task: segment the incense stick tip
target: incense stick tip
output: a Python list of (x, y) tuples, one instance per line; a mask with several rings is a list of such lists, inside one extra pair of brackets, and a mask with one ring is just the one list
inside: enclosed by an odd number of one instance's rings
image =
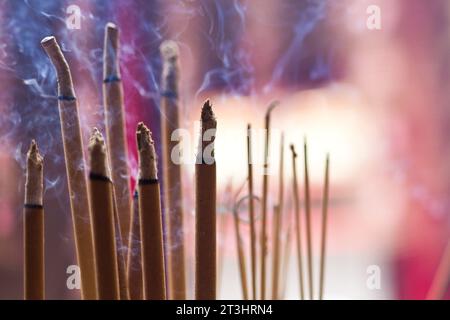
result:
[(274, 108), (278, 106), (281, 103), (277, 100), (275, 100), (270, 103), (268, 108), (266, 112), (266, 118), (270, 117), (270, 115)]
[(201, 115), (201, 119), (202, 123), (213, 122), (215, 123), (216, 121), (215, 116), (212, 109), (212, 105), (209, 98), (204, 103), (202, 108)]
[(25, 203), (28, 204), (43, 205), (43, 157), (40, 155), (38, 147), (34, 139), (30, 142), (30, 147), (27, 153), (27, 168), (26, 175), (25, 198)]
[(115, 31), (113, 30), (118, 30), (118, 28), (116, 24), (112, 22), (108, 22), (105, 26), (106, 29), (108, 30)]
[(151, 131), (148, 128), (143, 122), (140, 122), (137, 127), (136, 137), (139, 154), (139, 179), (157, 179), (156, 158), (156, 153)]
[(56, 39), (54, 36), (48, 36), (46, 37), (41, 40), (41, 44), (43, 47), (47, 47), (57, 44)]
[(36, 167), (39, 169), (41, 169), (42, 168), (43, 158), (39, 152), (39, 150), (36, 141), (33, 139), (30, 144), (29, 150), (28, 150), (27, 154), (28, 164)]
[(160, 51), (162, 58), (166, 61), (174, 61), (178, 58), (179, 54), (179, 48), (176, 42), (172, 40), (166, 40), (161, 43), (160, 47)]
[(290, 148), (292, 152), (294, 158), (298, 157), (297, 156), (297, 153), (296, 153), (294, 144), (290, 144)]

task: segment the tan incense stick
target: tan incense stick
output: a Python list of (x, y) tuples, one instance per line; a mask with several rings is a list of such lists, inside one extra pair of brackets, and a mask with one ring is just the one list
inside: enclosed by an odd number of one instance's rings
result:
[(265, 138), (264, 161), (263, 186), (262, 200), (262, 204), (261, 237), (261, 279), (261, 289), (260, 297), (261, 295), (261, 300), (265, 300), (266, 282), (266, 266), (267, 244), (267, 230), (266, 232), (267, 224), (267, 204), (268, 182), (269, 157), (270, 135), (270, 116), (272, 111), (278, 104), (278, 102), (272, 102), (269, 107), (266, 113), (265, 118)]
[(129, 173), (127, 161), (127, 148), (123, 99), (123, 88), (120, 75), (119, 56), (119, 29), (112, 23), (108, 23), (105, 28), (103, 67), (103, 100), (105, 111), (106, 132), (108, 144), (109, 156), (114, 184), (116, 206), (119, 219), (120, 232), (125, 249), (129, 236), (130, 226), (131, 208), (129, 178)]
[(157, 173), (156, 154), (153, 141), (149, 130), (143, 123), (139, 123), (136, 134), (139, 154), (139, 179), (138, 184), (141, 243), (141, 248), (143, 277), (144, 299), (161, 300), (166, 299), (166, 293), (164, 263), (163, 238), (162, 233), (162, 217), (160, 203), (160, 191)]
[(319, 292), (319, 300), (323, 300), (324, 284), (325, 263), (326, 249), (327, 230), (328, 210), (329, 186), (329, 155), (327, 155), (326, 159), (325, 174), (325, 178), (323, 195), (322, 214), (322, 228), (321, 237), (322, 235), (321, 244), (320, 267), (320, 278), (319, 285), (320, 283)]
[(45, 267), (44, 244), (44, 220), (43, 197), (43, 159), (39, 153), (37, 146), (34, 140), (31, 143), (30, 148), (27, 154), (27, 166), (25, 190), (24, 215), (24, 299), (29, 300), (41, 300), (45, 299)]
[(201, 300), (211, 300), (216, 299), (216, 166), (214, 154), (214, 143), (217, 123), (209, 100), (207, 100), (203, 106), (201, 114), (201, 134), (195, 168), (195, 194), (196, 222), (195, 255), (196, 259), (195, 272), (195, 298)]
[(279, 287), (279, 281), (280, 275), (279, 275), (281, 259), (280, 258), (280, 233), (282, 229), (283, 201), (284, 203), (284, 133), (281, 137), (280, 150), (280, 156), (279, 179), (279, 194), (278, 205), (274, 211), (274, 217), (273, 244), (272, 285), (272, 299), (274, 300), (278, 299)]
[(252, 273), (251, 271), (252, 283), (252, 288), (253, 300), (257, 299), (257, 293), (256, 295), (257, 288), (256, 279), (257, 275), (256, 266), (256, 231), (254, 211), (253, 181), (253, 177), (252, 150), (252, 145), (251, 126), (252, 125), (248, 124), (247, 131), (247, 149), (248, 171), (248, 187), (249, 211), (250, 233), (250, 243), (251, 261), (251, 265)]
[(89, 147), (90, 163), (89, 188), (91, 199), (91, 204), (93, 235), (97, 285), (97, 297), (101, 300), (116, 300), (120, 299), (119, 284), (119, 275), (117, 261), (117, 254), (115, 228), (114, 213), (113, 187), (110, 178), (110, 174), (107, 162), (107, 154), (104, 139), (98, 130), (94, 129), (90, 139)]
[(310, 202), (310, 194), (309, 177), (308, 168), (307, 147), (306, 137), (304, 143), (304, 162), (305, 196), (305, 218), (306, 224), (307, 246), (308, 272), (309, 294), (311, 301), (314, 297), (313, 292), (313, 279), (312, 256), (312, 237), (311, 233)]
[(172, 135), (175, 130), (179, 129), (179, 97), (178, 88), (179, 76), (178, 47), (174, 41), (166, 41), (161, 44), (160, 50), (163, 62), (162, 78), (161, 85), (162, 90), (161, 95), (161, 129), (164, 188), (164, 200), (167, 224), (168, 246), (170, 249), (167, 253), (169, 295), (173, 299), (186, 299), (184, 243), (182, 196), (181, 168), (180, 163), (176, 163), (171, 155), (178, 142), (172, 139)]
[(300, 210), (299, 193), (297, 179), (297, 168), (296, 161), (297, 155), (294, 145), (290, 146), (292, 153), (293, 179), (294, 206), (295, 220), (295, 226), (296, 244), (298, 264), (299, 281), (300, 297), (303, 301), (304, 299), (303, 273), (302, 251), (301, 232), (301, 221)]
[(76, 247), (77, 258), (81, 273), (82, 299), (96, 299), (96, 285), (91, 225), (91, 218), (85, 171), (84, 151), (83, 146), (78, 111), (78, 107), (73, 86), (70, 70), (66, 60), (61, 50), (54, 37), (46, 37), (40, 42), (52, 62), (57, 72), (58, 84), (58, 101), (63, 142), (69, 192)]
[(140, 234), (139, 211), (139, 207), (138, 192), (136, 189), (133, 198), (133, 209), (131, 218), (130, 223), (131, 227), (130, 230), (129, 247), (127, 261), (127, 278), (130, 296), (130, 299), (135, 300), (142, 300), (143, 297), (142, 278), (141, 249), (140, 250), (141, 242)]
[(247, 281), (247, 277), (245, 257), (242, 240), (240, 229), (240, 223), (237, 203), (233, 212), (233, 217), (235, 233), (236, 241), (236, 245), (238, 257), (239, 271), (241, 283), (242, 293), (243, 300), (249, 300)]

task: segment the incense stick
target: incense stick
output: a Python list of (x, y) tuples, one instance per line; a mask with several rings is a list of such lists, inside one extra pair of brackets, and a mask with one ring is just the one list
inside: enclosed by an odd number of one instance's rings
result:
[(277, 301), (279, 290), (279, 282), (280, 256), (280, 234), (282, 227), (283, 204), (284, 198), (284, 133), (281, 137), (280, 150), (280, 156), (279, 179), (279, 195), (278, 204), (275, 211), (274, 207), (274, 217), (273, 244), (272, 277), (272, 299)]
[(91, 218), (85, 171), (84, 151), (82, 141), (77, 102), (74, 91), (70, 69), (61, 50), (54, 37), (46, 37), (41, 42), (42, 46), (51, 60), (56, 70), (58, 81), (58, 101), (63, 142), (66, 167), (71, 210), (73, 223), (77, 257), (78, 262), (81, 272), (82, 299), (96, 299), (96, 285), (91, 225)]
[(262, 218), (261, 225), (262, 223), (261, 232), (261, 245), (261, 286), (260, 290), (261, 300), (265, 300), (266, 282), (266, 266), (267, 244), (267, 233), (266, 229), (267, 219), (267, 204), (268, 182), (268, 171), (269, 165), (268, 160), (269, 156), (270, 136), (270, 115), (272, 111), (278, 104), (278, 102), (272, 102), (269, 106), (265, 116), (265, 138), (264, 161), (263, 186), (262, 203)]
[(110, 174), (107, 162), (107, 157), (105, 143), (102, 136), (99, 131), (95, 128), (91, 136), (89, 145), (90, 163), (89, 188), (91, 199), (91, 204), (93, 235), (97, 286), (97, 297), (101, 300), (116, 300), (120, 299), (119, 284), (119, 272), (118, 272), (114, 215), (113, 187), (110, 178)]
[(307, 242), (307, 251), (308, 273), (309, 295), (311, 301), (313, 298), (313, 280), (312, 257), (312, 242), (311, 229), (310, 206), (310, 194), (308, 166), (307, 147), (306, 137), (304, 140), (304, 176), (305, 182), (304, 180), (305, 186), (305, 215)]
[(27, 154), (27, 167), (25, 189), (24, 216), (24, 299), (29, 300), (41, 300), (45, 299), (45, 267), (44, 244), (44, 220), (43, 197), (43, 159), (40, 154), (37, 145), (33, 139)]
[(133, 200), (133, 208), (132, 215), (130, 221), (130, 230), (129, 247), (127, 261), (127, 278), (130, 296), (131, 300), (142, 300), (143, 297), (142, 278), (141, 249), (140, 251), (141, 241), (140, 234), (139, 211), (139, 206), (138, 193), (137, 188), (134, 193)]
[(441, 260), (438, 267), (433, 280), (430, 288), (427, 294), (427, 300), (437, 300), (444, 299), (450, 282), (450, 239), (447, 244)]
[(290, 259), (291, 245), (291, 238), (292, 228), (293, 228), (290, 223), (288, 223), (286, 236), (285, 243), (283, 251), (283, 267), (281, 275), (282, 275), (282, 278), (280, 290), (278, 294), (279, 299), (284, 299), (286, 292), (288, 276)]
[(251, 272), (252, 280), (252, 288), (253, 300), (257, 299), (256, 289), (257, 291), (256, 278), (257, 274), (256, 273), (256, 232), (254, 212), (253, 182), (253, 168), (251, 151), (252, 145), (251, 126), (252, 125), (248, 124), (247, 131), (247, 149), (248, 171), (248, 182), (249, 204), (249, 210), (250, 232), (250, 244), (251, 260), (251, 264), (252, 274)]
[(196, 259), (195, 278), (195, 298), (201, 300), (211, 300), (216, 299), (216, 166), (214, 154), (214, 143), (217, 123), (209, 100), (207, 100), (203, 106), (201, 114), (201, 133), (197, 157), (197, 162), (195, 166), (195, 191), (196, 197), (195, 201), (196, 215), (196, 233), (195, 246), (196, 250), (195, 255)]
[(329, 187), (329, 156), (328, 153), (326, 158), (325, 173), (325, 178), (323, 195), (322, 214), (322, 234), (321, 245), (320, 268), (320, 275), (319, 300), (323, 300), (324, 284), (325, 262), (326, 249), (327, 229), (328, 209)]
[(303, 272), (302, 252), (301, 231), (301, 221), (300, 210), (299, 193), (297, 179), (297, 169), (296, 162), (297, 154), (294, 145), (290, 146), (292, 153), (293, 179), (294, 206), (295, 214), (295, 226), (296, 242), (298, 265), (299, 280), (299, 284), (300, 296), (301, 300), (304, 300)]
[(242, 293), (243, 300), (249, 300), (247, 281), (247, 277), (245, 257), (240, 230), (239, 213), (238, 214), (239, 203), (237, 203), (233, 211), (233, 218), (235, 231), (236, 241), (236, 245), (238, 257), (239, 271), (241, 283)]
[(178, 143), (172, 137), (173, 132), (178, 129), (179, 123), (179, 117), (178, 86), (179, 78), (178, 47), (174, 41), (166, 41), (161, 44), (160, 49), (163, 62), (162, 78), (161, 85), (162, 89), (161, 96), (161, 130), (164, 189), (164, 203), (166, 215), (168, 239), (168, 247), (171, 248), (167, 253), (169, 292), (172, 299), (186, 299), (184, 243), (183, 214), (182, 205), (182, 192), (181, 169), (180, 163), (175, 163), (171, 156), (172, 152)]
[(139, 179), (138, 184), (140, 225), (141, 241), (141, 251), (142, 259), (144, 299), (164, 300), (166, 297), (165, 274), (164, 269), (164, 255), (162, 229), (162, 216), (160, 204), (160, 191), (157, 173), (156, 154), (153, 141), (149, 129), (142, 123), (139, 122), (136, 135), (139, 154)]
[(119, 61), (119, 29), (112, 23), (107, 23), (105, 28), (103, 62), (103, 100), (105, 111), (106, 134), (108, 143), (109, 157), (109, 163), (111, 164), (112, 178), (114, 182), (115, 198), (116, 206), (119, 219), (120, 232), (124, 246), (126, 249), (130, 230), (131, 204), (130, 197), (129, 172), (127, 162), (127, 146), (125, 130), (125, 121), (123, 101), (123, 89), (120, 72)]

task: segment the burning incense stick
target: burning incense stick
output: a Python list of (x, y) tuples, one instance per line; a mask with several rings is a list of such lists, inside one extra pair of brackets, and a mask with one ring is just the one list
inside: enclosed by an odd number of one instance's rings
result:
[(195, 191), (196, 197), (195, 201), (196, 213), (196, 239), (195, 243), (196, 251), (195, 255), (196, 259), (195, 278), (195, 298), (201, 300), (212, 300), (216, 299), (216, 165), (214, 155), (214, 143), (217, 123), (211, 107), (210, 101), (208, 99), (203, 106), (201, 114), (201, 133), (195, 169)]
[(279, 179), (279, 196), (278, 205), (274, 211), (273, 249), (272, 282), (272, 299), (274, 300), (278, 299), (279, 288), (279, 284), (280, 258), (280, 234), (282, 227), (283, 204), (284, 198), (284, 133), (281, 137), (280, 150), (280, 156)]
[(297, 179), (297, 173), (296, 162), (297, 154), (294, 145), (290, 146), (292, 153), (293, 177), (293, 187), (294, 199), (295, 221), (295, 225), (296, 243), (299, 273), (299, 277), (300, 299), (304, 300), (303, 273), (302, 253), (301, 232), (301, 219), (300, 212), (299, 195)]
[(329, 155), (327, 155), (326, 159), (325, 174), (325, 178), (323, 195), (322, 214), (322, 231), (320, 264), (320, 275), (319, 300), (323, 300), (324, 283), (325, 261), (326, 248), (327, 230), (328, 209), (329, 187)]
[(143, 278), (143, 292), (145, 300), (162, 300), (166, 299), (166, 292), (164, 266), (164, 258), (162, 228), (162, 216), (160, 204), (160, 191), (157, 173), (156, 154), (153, 141), (149, 129), (142, 123), (139, 122), (136, 135), (139, 155), (139, 179), (138, 183), (140, 227), (141, 239), (141, 247)]
[(248, 170), (248, 182), (249, 204), (249, 210), (250, 232), (250, 249), (251, 253), (252, 285), (253, 300), (257, 299), (256, 289), (257, 291), (256, 278), (257, 274), (256, 273), (256, 236), (254, 210), (253, 184), (253, 168), (251, 150), (252, 143), (251, 130), (251, 126), (252, 125), (248, 124), (247, 131), (247, 148)]
[(142, 275), (141, 252), (140, 248), (141, 244), (140, 232), (139, 213), (139, 207), (138, 192), (139, 191), (135, 190), (133, 198), (133, 209), (131, 218), (130, 223), (131, 227), (130, 231), (129, 246), (127, 261), (127, 278), (129, 290), (130, 298), (133, 300), (142, 300), (143, 296), (142, 285)]
[(172, 299), (186, 299), (185, 276), (184, 239), (183, 221), (182, 198), (181, 168), (180, 163), (175, 163), (171, 156), (172, 151), (178, 142), (171, 139), (172, 133), (178, 128), (179, 124), (178, 82), (179, 80), (178, 47), (174, 41), (164, 41), (160, 48), (163, 64), (161, 87), (161, 125), (162, 149), (164, 188), (164, 203), (166, 215), (168, 239), (168, 247), (171, 248), (167, 253), (169, 292)]
[(443, 255), (434, 277), (432, 284), (429, 291), (427, 295), (427, 300), (437, 300), (444, 299), (446, 293), (449, 286), (450, 280), (450, 241), (448, 241)]
[(307, 247), (308, 269), (308, 276), (309, 290), (310, 300), (312, 300), (314, 295), (313, 294), (313, 280), (312, 257), (312, 242), (311, 229), (310, 206), (310, 200), (309, 177), (308, 169), (307, 146), (306, 137), (304, 143), (304, 176), (305, 182), (304, 180), (305, 186), (305, 211), (307, 239)]
[(245, 256), (243, 248), (242, 239), (240, 231), (240, 227), (239, 214), (238, 212), (239, 208), (239, 203), (237, 203), (233, 212), (233, 218), (235, 231), (236, 241), (236, 245), (238, 257), (239, 269), (241, 284), (243, 300), (248, 300), (249, 296), (248, 295), (246, 268)]
[(129, 235), (131, 210), (129, 176), (129, 172), (127, 162), (127, 147), (125, 129), (123, 98), (123, 88), (120, 76), (119, 57), (119, 29), (112, 23), (108, 23), (105, 28), (103, 67), (103, 99), (105, 111), (106, 134), (108, 143), (109, 157), (114, 184), (116, 205), (117, 211), (119, 218), (120, 232), (122, 236), (122, 240), (126, 248)]
[(266, 282), (266, 265), (267, 243), (267, 233), (266, 229), (267, 211), (267, 204), (268, 182), (268, 171), (269, 165), (268, 161), (269, 157), (270, 135), (270, 115), (272, 111), (278, 104), (276, 101), (271, 103), (266, 113), (265, 120), (265, 138), (264, 161), (263, 186), (262, 203), (262, 214), (261, 241), (261, 300), (265, 300)]
[(119, 287), (119, 278), (117, 262), (113, 194), (112, 189), (113, 187), (110, 178), (110, 174), (107, 162), (107, 157), (105, 143), (103, 137), (95, 127), (91, 136), (89, 145), (90, 163), (89, 188), (91, 199), (91, 207), (95, 260), (97, 284), (97, 295), (100, 300), (117, 300), (120, 298)]
[(125, 247), (123, 243), (120, 226), (119, 218), (119, 214), (117, 209), (117, 205), (116, 194), (114, 188), (114, 184), (112, 188), (113, 198), (113, 206), (114, 218), (115, 234), (117, 253), (117, 262), (118, 270), (119, 286), (120, 300), (129, 300), (130, 298), (128, 288), (128, 283), (126, 273), (126, 254), (124, 249)]
[(61, 127), (62, 133), (69, 192), (75, 239), (77, 256), (78, 263), (81, 271), (82, 299), (96, 299), (94, 256), (93, 251), (91, 223), (91, 218), (85, 172), (84, 154), (78, 112), (78, 106), (74, 91), (70, 70), (61, 50), (54, 37), (46, 37), (41, 42), (44, 49), (51, 60), (57, 73), (58, 81), (58, 99)]
[(45, 267), (44, 244), (44, 220), (43, 197), (43, 159), (39, 153), (38, 148), (34, 140), (31, 143), (30, 148), (27, 154), (27, 168), (25, 190), (24, 219), (24, 298), (27, 300), (41, 300), (45, 299)]

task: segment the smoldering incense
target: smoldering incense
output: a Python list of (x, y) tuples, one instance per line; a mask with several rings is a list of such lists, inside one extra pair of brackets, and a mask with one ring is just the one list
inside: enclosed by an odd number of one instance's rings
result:
[(68, 184), (69, 194), (71, 194), (70, 201), (74, 230), (77, 258), (81, 273), (82, 298), (87, 299), (96, 299), (94, 256), (93, 251), (91, 224), (91, 218), (85, 171), (85, 165), (77, 102), (74, 91), (70, 70), (66, 60), (55, 38), (53, 37), (46, 37), (40, 42), (52, 62), (57, 74), (58, 82), (58, 101), (63, 142)]
[(294, 201), (295, 227), (296, 244), (298, 264), (299, 283), (300, 297), (304, 301), (303, 269), (302, 254), (301, 229), (301, 225), (300, 206), (298, 185), (297, 178), (297, 167), (296, 162), (297, 154), (294, 145), (290, 146), (292, 154), (293, 186)]
[(247, 131), (247, 150), (248, 172), (248, 182), (249, 210), (250, 232), (250, 243), (251, 261), (251, 265), (252, 289), (253, 299), (256, 300), (257, 298), (256, 289), (257, 291), (256, 276), (257, 276), (256, 271), (256, 231), (254, 211), (253, 181), (253, 168), (251, 151), (252, 147), (251, 125), (248, 124)]
[(119, 283), (119, 274), (117, 262), (117, 255), (114, 213), (113, 187), (110, 178), (110, 171), (107, 162), (107, 156), (105, 144), (103, 137), (95, 127), (90, 137), (89, 148), (90, 168), (89, 189), (91, 200), (92, 223), (94, 246), (97, 287), (97, 295), (100, 300), (120, 300)]
[(24, 299), (29, 300), (41, 300), (45, 299), (45, 266), (44, 243), (44, 220), (43, 197), (43, 159), (39, 152), (36, 142), (33, 139), (27, 154), (27, 165), (25, 189), (24, 222)]
[(143, 123), (139, 123), (136, 131), (139, 159), (139, 178), (138, 182), (140, 229), (143, 278), (143, 291), (144, 299), (161, 300), (166, 299), (166, 291), (164, 265), (164, 254), (162, 230), (162, 218), (160, 202), (160, 191), (157, 173), (156, 154), (154, 144), (149, 130)]
[(178, 102), (179, 64), (178, 60), (179, 52), (178, 47), (174, 41), (166, 41), (161, 44), (160, 49), (163, 65), (161, 81), (161, 125), (163, 172), (164, 186), (164, 198), (167, 226), (167, 235), (168, 247), (172, 249), (167, 252), (168, 280), (170, 298), (177, 299), (186, 299), (184, 243), (184, 236), (183, 221), (181, 167), (179, 163), (175, 163), (171, 156), (172, 151), (178, 142), (171, 139), (172, 133), (179, 127), (179, 102)]
[(320, 265), (319, 295), (319, 300), (323, 299), (325, 276), (325, 267), (326, 247), (327, 231), (328, 215), (329, 181), (329, 155), (327, 155), (326, 160), (325, 170), (324, 187), (323, 193), (322, 214), (322, 219), (321, 242)]
[(217, 123), (209, 99), (203, 105), (201, 116), (201, 134), (199, 145), (197, 162), (195, 166), (195, 193), (196, 225), (195, 248), (195, 298), (201, 300), (211, 300), (216, 299), (216, 165), (214, 155), (214, 142)]
[(312, 256), (312, 237), (311, 233), (310, 200), (310, 193), (309, 178), (308, 165), (307, 146), (307, 142), (305, 137), (304, 144), (304, 177), (305, 183), (304, 181), (305, 187), (304, 185), (305, 191), (305, 219), (306, 225), (307, 247), (308, 276), (309, 292), (310, 300), (312, 300), (314, 296), (313, 291), (313, 279)]
[(261, 240), (260, 238), (261, 252), (261, 285), (260, 290), (261, 300), (265, 300), (266, 284), (266, 266), (267, 244), (267, 204), (268, 182), (269, 157), (270, 135), (270, 123), (271, 113), (278, 104), (279, 103), (276, 101), (270, 104), (265, 116), (265, 137), (264, 160), (263, 187), (262, 199)]
[(284, 196), (284, 133), (281, 137), (280, 150), (280, 156), (279, 179), (279, 195), (277, 210), (274, 210), (273, 248), (272, 273), (272, 299), (277, 301), (279, 290), (279, 282), (280, 274), (279, 276), (281, 262), (280, 255), (280, 234), (282, 227), (283, 206)]
[(121, 79), (119, 60), (119, 53), (120, 49), (119, 38), (119, 30), (116, 25), (112, 23), (108, 23), (105, 27), (104, 47), (103, 58), (103, 100), (105, 111), (105, 116), (106, 132), (108, 144), (109, 156), (112, 172), (112, 178), (114, 183), (116, 207), (119, 218), (120, 232), (124, 246), (127, 247), (127, 243), (129, 238), (131, 210), (131, 197), (129, 181), (129, 171), (127, 161), (127, 148), (123, 99), (123, 86)]

